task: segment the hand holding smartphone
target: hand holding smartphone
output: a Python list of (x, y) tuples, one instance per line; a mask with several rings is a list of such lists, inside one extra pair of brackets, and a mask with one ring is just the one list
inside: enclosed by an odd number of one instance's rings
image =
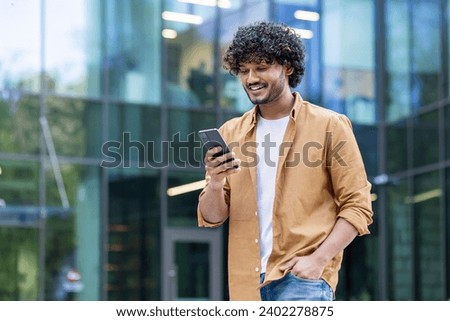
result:
[(198, 133), (204, 147), (208, 150), (214, 147), (220, 146), (223, 150), (213, 155), (215, 157), (225, 154), (229, 152), (229, 149), (226, 143), (217, 129), (218, 128), (210, 128), (212, 129), (208, 129), (200, 130)]
[[(213, 155), (213, 157), (217, 157), (230, 152), (230, 150), (227, 145), (217, 128), (210, 128), (212, 129), (208, 129), (200, 130), (198, 133), (204, 147), (208, 150), (215, 147), (219, 146), (223, 149), (221, 151)], [(227, 162), (232, 160), (235, 158), (230, 158)], [(239, 166), (235, 166), (236, 169)]]

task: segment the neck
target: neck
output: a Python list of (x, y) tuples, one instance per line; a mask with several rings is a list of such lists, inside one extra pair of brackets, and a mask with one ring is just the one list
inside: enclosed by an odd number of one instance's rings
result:
[(282, 118), (289, 115), (291, 110), (294, 105), (295, 100), (295, 96), (289, 91), (288, 93), (281, 95), (278, 99), (271, 102), (267, 104), (262, 104), (258, 105), (261, 116), (266, 119), (277, 119)]

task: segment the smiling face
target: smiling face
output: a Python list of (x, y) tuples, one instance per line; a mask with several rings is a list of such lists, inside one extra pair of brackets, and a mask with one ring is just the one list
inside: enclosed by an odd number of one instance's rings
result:
[(270, 64), (263, 61), (259, 63), (241, 63), (239, 71), (239, 77), (244, 88), (251, 102), (256, 105), (265, 105), (276, 101), (285, 94), (291, 95), (289, 85), (288, 77), (290, 73), (286, 67), (275, 62), (275, 63)]

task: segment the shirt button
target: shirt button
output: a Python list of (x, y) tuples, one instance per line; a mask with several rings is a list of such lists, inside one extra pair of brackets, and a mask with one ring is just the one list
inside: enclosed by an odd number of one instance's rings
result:
[(255, 269), (256, 272), (259, 272), (259, 268), (257, 266)]
[(258, 214), (255, 210), (255, 216), (259, 215)]
[(258, 239), (255, 239), (255, 243), (258, 243)]

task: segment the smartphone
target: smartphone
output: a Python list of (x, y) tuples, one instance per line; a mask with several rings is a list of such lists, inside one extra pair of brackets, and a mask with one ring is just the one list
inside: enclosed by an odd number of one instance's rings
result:
[(213, 157), (217, 157), (227, 153), (229, 152), (229, 149), (226, 143), (217, 129), (218, 128), (213, 128), (209, 129), (206, 129), (198, 131), (198, 134), (201, 140), (204, 147), (208, 150), (214, 147), (220, 146), (222, 149), (221, 151), (213, 155)]
[[(210, 128), (212, 129), (199, 130), (198, 134), (202, 142), (204, 147), (208, 150), (214, 147), (220, 146), (223, 149), (219, 152), (214, 154), (213, 157), (217, 157), (230, 152), (230, 150), (217, 128)], [(231, 158), (227, 160), (224, 162), (229, 162), (235, 159)], [(236, 165), (235, 164), (234, 168), (238, 168), (240, 166)]]

